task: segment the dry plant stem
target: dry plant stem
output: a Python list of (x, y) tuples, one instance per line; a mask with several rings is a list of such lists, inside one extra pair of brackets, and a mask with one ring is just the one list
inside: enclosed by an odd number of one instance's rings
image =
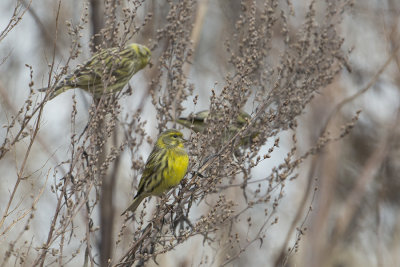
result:
[(123, 266), (123, 265), (132, 263), (136, 260), (135, 259), (132, 259), (130, 263), (130, 261), (124, 261), (124, 259), (129, 257), (130, 254), (133, 254), (131, 253), (137, 250), (137, 249), (148, 236), (151, 232), (152, 228), (152, 224), (150, 222), (146, 227), (141, 236), (131, 247), (118, 261), (118, 263), (113, 265), (114, 266)]
[[(324, 177), (320, 179), (319, 189), (320, 197), (318, 202), (317, 211), (312, 218), (309, 236), (310, 240), (312, 240), (308, 245), (312, 251), (317, 250), (325, 246), (328, 241), (320, 236), (325, 232), (329, 218), (329, 213), (334, 202), (335, 195), (333, 190), (337, 188), (336, 171), (338, 167), (339, 150), (337, 146), (331, 144), (326, 147), (317, 159), (318, 173)], [(320, 266), (323, 259), (321, 255), (323, 253), (311, 253), (306, 259), (305, 266), (315, 267)], [(334, 117), (335, 123), (340, 124), (338, 118)]]
[[(62, 206), (67, 204), (63, 202), (63, 201), (66, 194), (68, 186), (72, 183), (70, 177), (66, 177), (62, 188), (57, 198), (57, 203), (55, 213), (52, 220), (47, 240), (45, 244), (41, 248), (42, 252), (38, 256), (33, 265), (38, 265), (43, 266), (48, 250), (57, 238), (65, 234), (70, 224), (72, 224), (74, 218), (78, 213), (82, 207), (82, 206), (86, 204), (88, 200), (88, 195), (82, 200), (81, 204), (77, 206), (74, 214), (71, 214), (71, 219), (65, 221), (65, 223), (56, 228), (57, 220), (60, 215)], [(88, 193), (92, 189), (93, 185), (88, 188)]]
[[(43, 101), (34, 108), (30, 114), (24, 114), (24, 118), (20, 122), (20, 127), (18, 131), (12, 139), (7, 146), (6, 138), (4, 142), (0, 147), (0, 160), (10, 151), (11, 147), (15, 146), (23, 137), (22, 136), (25, 130), (29, 128), (29, 124), (36, 113), (40, 112), (45, 102)], [(9, 97), (8, 93), (4, 87), (0, 84), (0, 95), (2, 98), (3, 103), (4, 103), (8, 110), (10, 110), (12, 114), (18, 114), (18, 110), (13, 104)], [(37, 135), (36, 139), (41, 145), (43, 149), (47, 151), (49, 155), (54, 154), (54, 153), (49, 152), (47, 144), (39, 137)], [(14, 122), (18, 116), (23, 114), (20, 114), (14, 118)]]
[[(95, 144), (98, 157), (97, 166), (99, 178), (97, 179), (101, 182), (100, 205), (100, 237), (101, 241), (99, 245), (100, 255), (100, 266), (108, 266), (112, 257), (113, 233), (114, 215), (115, 213), (112, 201), (114, 189), (116, 181), (119, 164), (119, 156), (114, 160), (111, 173), (107, 173), (107, 148), (110, 141), (105, 134), (102, 136), (97, 136), (93, 139), (105, 140), (101, 145)], [(92, 11), (92, 22), (95, 48), (101, 45), (108, 45), (115, 46), (117, 42), (114, 35), (117, 24), (115, 13), (116, 11), (116, 1), (111, 1), (106, 3), (106, 9), (108, 17), (112, 20), (107, 20), (105, 27), (103, 21), (105, 20), (97, 1), (91, 1)], [(95, 120), (96, 126), (96, 135), (102, 134), (108, 123), (106, 113), (107, 111), (104, 106), (104, 101), (107, 96), (104, 96), (99, 99), (95, 99), (96, 110), (94, 116), (90, 120)], [(106, 100), (117, 105), (117, 97), (121, 94), (119, 93)], [(117, 142), (117, 130), (115, 127), (112, 134), (115, 147)], [(111, 71), (108, 76), (103, 81), (105, 89), (111, 78)], [(107, 28), (111, 28), (109, 35), (102, 35), (101, 32)], [(99, 41), (103, 38), (103, 44)], [(97, 20), (102, 17), (101, 21)]]
[(305, 226), (305, 224), (312, 211), (312, 203), (314, 202), (316, 195), (316, 193), (318, 189), (315, 186), (314, 191), (314, 192), (312, 196), (310, 205), (306, 214), (299, 228), (297, 228), (297, 233), (295, 242), (292, 247), (289, 248), (288, 252), (285, 256), (283, 260), (279, 266), (287, 266), (288, 261), (291, 254), (296, 251), (302, 236), (307, 229)]
[[(103, 266), (107, 266), (111, 263), (109, 261), (111, 258), (112, 245), (114, 244), (113, 239), (115, 210), (112, 202), (113, 198), (114, 189), (118, 176), (117, 177), (120, 159), (120, 156), (117, 156), (112, 166), (110, 173), (105, 175), (102, 180), (100, 205), (101, 211), (101, 248), (102, 258), (102, 262)], [(113, 132), (113, 146), (116, 147), (118, 143), (117, 136), (118, 132), (116, 127)], [(102, 151), (105, 151), (104, 147)]]
[[(38, 111), (38, 115), (37, 119), (34, 124), (32, 136), (31, 136), (28, 147), (26, 151), (21, 165), (19, 169), (17, 174), (17, 178), (16, 182), (14, 186), (8, 202), (2, 216), (2, 218), (0, 221), (0, 228), (3, 225), (5, 220), (9, 214), (9, 210), (13, 200), (16, 192), (21, 181), (25, 179), (27, 177), (24, 177), (24, 172), (26, 165), (28, 157), (30, 154), (32, 146), (33, 145), (40, 127), (40, 120), (42, 115), (44, 104), (43, 106), (43, 103), (39, 106)], [(20, 133), (22, 133), (22, 128)]]
[[(114, 210), (112, 205), (113, 191), (115, 183), (113, 175), (108, 175), (102, 167), (106, 160), (107, 154), (106, 148), (107, 148), (108, 139), (106, 135), (102, 135), (106, 139), (104, 144), (101, 147), (94, 143), (99, 154), (98, 157), (97, 167), (99, 176), (98, 179), (101, 183), (100, 204), (100, 240), (101, 240), (99, 249), (100, 251), (100, 266), (109, 266), (108, 262), (111, 257), (111, 247), (113, 243), (113, 226)], [(102, 45), (103, 38), (100, 33), (104, 28), (104, 19), (102, 8), (102, 1), (96, 0), (90, 0), (92, 28), (94, 51)], [(96, 107), (95, 117), (97, 121), (97, 130), (95, 131), (98, 135), (104, 131), (106, 122), (106, 114), (101, 110), (103, 105), (102, 100), (104, 96), (99, 99), (94, 99)], [(91, 252), (90, 243), (88, 243), (89, 256), (92, 264), (93, 264), (93, 259)], [(107, 78), (104, 82), (107, 88)], [(112, 8), (115, 10), (115, 3)], [(100, 137), (96, 137), (95, 140)]]
[(307, 181), (306, 190), (303, 195), (301, 199), (300, 204), (297, 210), (296, 214), (286, 235), (285, 241), (284, 241), (281, 249), (277, 257), (276, 257), (274, 266), (285, 266), (287, 262), (289, 253), (287, 250), (288, 245), (294, 231), (295, 231), (297, 223), (299, 222), (303, 214), (304, 209), (307, 203), (307, 199), (309, 198), (312, 187), (312, 183), (314, 179), (317, 168), (317, 162), (318, 164), (317, 156), (313, 156), (312, 161), (307, 177), (308, 177)]
[(375, 151), (371, 155), (366, 162), (364, 168), (361, 172), (356, 184), (353, 189), (349, 194), (345, 202), (344, 208), (346, 207), (341, 214), (336, 222), (335, 232), (333, 241), (333, 245), (337, 244), (338, 240), (345, 234), (346, 230), (358, 208), (362, 199), (365, 194), (369, 184), (372, 182), (375, 177), (377, 172), (381, 166), (386, 157), (389, 150), (390, 146), (394, 139), (396, 127), (400, 124), (400, 107), (397, 111), (396, 117), (393, 119), (385, 137), (381, 139)]
[[(29, 4), (28, 2), (27, 4), (25, 0), (21, 0), (22, 3), (28, 11), (30, 15), (31, 15), (38, 26), (40, 30), (45, 37), (48, 43), (49, 42), (54, 42), (53, 38), (49, 32), (46, 28), (46, 27), (42, 22), (39, 16), (35, 11), (30, 5), (32, 1), (30, 0)], [(58, 46), (54, 46), (55, 49), (57, 54), (60, 55), (61, 53), (60, 48), (59, 50)]]
[[(251, 245), (256, 241), (260, 241), (260, 247), (261, 247), (263, 243), (263, 239), (262, 235), (267, 225), (270, 221), (275, 215), (275, 212), (272, 212), (265, 220), (256, 233), (254, 238), (250, 240), (248, 240), (246, 245), (239, 250), (236, 255), (235, 255), (218, 266), (225, 266), (230, 263), (234, 261), (235, 259), (239, 258), (242, 253)], [(238, 218), (240, 213), (238, 214), (231, 219), (233, 220)], [(246, 207), (242, 212), (243, 212), (249, 208), (250, 207)], [(273, 225), (275, 223), (271, 223), (269, 226)]]
[(11, 230), (13, 226), (14, 226), (26, 216), (34, 210), (36, 205), (43, 193), (47, 185), (49, 174), (48, 175), (47, 173), (45, 182), (43, 186), (40, 190), (38, 194), (35, 198), (30, 209), (27, 210), (15, 220), (3, 231), (0, 235), (1, 236), (5, 235), (7, 232)]
[[(59, 210), (60, 212), (61, 202), (59, 201), (58, 200), (57, 207), (54, 218), (53, 218), (48, 236), (46, 244), (47, 244), (47, 247), (41, 248), (43, 249), (42, 253), (37, 259), (35, 263), (35, 265), (39, 265), (42, 267), (44, 264), (48, 247), (51, 241), (51, 240), (55, 227), (58, 216)], [(52, 62), (49, 73), (49, 84), (51, 79), (51, 75), (53, 70), (55, 59), (55, 54), (57, 43), (57, 39), (58, 33), (57, 35), (58, 29), (58, 24), (61, 5), (61, 1), (59, 1), (58, 4), (56, 19), (56, 26), (55, 28), (56, 30), (54, 42), (53, 57)], [(66, 183), (65, 182), (64, 186), (64, 190), (66, 190)], [(38, 123), (40, 120), (40, 118), (38, 118)], [(45, 102), (44, 100), (43, 105)]]
[[(392, 48), (396, 49), (396, 47), (400, 46), (399, 41), (400, 36), (399, 35), (398, 27), (398, 23), (396, 23), (397, 14), (396, 13), (392, 15), (393, 22), (391, 26), (391, 31), (389, 35), (390, 44)], [(399, 73), (400, 71), (400, 53), (395, 53), (395, 60), (398, 71)], [(389, 2), (389, 6), (391, 10), (395, 11), (396, 9), (395, 2), (394, 0), (390, 0)], [(397, 76), (397, 77), (396, 82), (399, 86), (400, 80), (399, 76)]]
[[(46, 243), (42, 248), (42, 252), (39, 256), (35, 261), (33, 266), (37, 266), (40, 265), (41, 267), (44, 266), (44, 262), (46, 258), (47, 253), (53, 238), (53, 235), (55, 230), (58, 217), (60, 212), (61, 212), (61, 208), (63, 196), (63, 194), (60, 194), (58, 199), (55, 213), (53, 218), (51, 224)], [(65, 192), (67, 187), (68, 182), (65, 182), (63, 186), (62, 192)]]
[(91, 236), (90, 234), (92, 230), (92, 225), (91, 221), (89, 204), (90, 203), (86, 202), (86, 214), (85, 212), (86, 218), (86, 224), (85, 222), (86, 230), (86, 241), (87, 245), (85, 251), (85, 262), (84, 266), (87, 266), (87, 263), (90, 258), (91, 267), (92, 265), (93, 267), (95, 263), (94, 258), (92, 252), (91, 240)]
[[(32, 112), (32, 116), (25, 118), (25, 119), (21, 125), (19, 130), (13, 139), (9, 144), (7, 148), (6, 145), (7, 145), (6, 138), (1, 146), (0, 154), (0, 158), (1, 160), (10, 149), (13, 146), (17, 143), (26, 127), (38, 110), (40, 110), (40, 107), (38, 107)], [(3, 101), (9, 110), (10, 110), (15, 114), (17, 114), (16, 108), (14, 108), (12, 103), (8, 96), (8, 94), (5, 88), (0, 84), (0, 97), (1, 95)]]
[(20, 10), (21, 4), (19, 1), (16, 3), (16, 7), (15, 7), (11, 18), (8, 23), (4, 29), (0, 34), (0, 43), (7, 35), (22, 19), (26, 12), (29, 8), (32, 2), (32, 0), (30, 0), (25, 9), (21, 11)]
[[(37, 135), (40, 125), (40, 121), (43, 109), (45, 103), (44, 101), (34, 108), (29, 116), (26, 116), (21, 125), (19, 130), (13, 139), (9, 144), (8, 148), (4, 148), (4, 144), (0, 156), (1, 159), (20, 139), (20, 137), (24, 131), (28, 126), (29, 123), (36, 113), (38, 113), (37, 119), (35, 123), (33, 134), (31, 137), (30, 143), (27, 150), (25, 154), (24, 160), (17, 175), (17, 180), (12, 192), (5, 210), (0, 221), (0, 228), (2, 227), (6, 219), (10, 214), (9, 209), (13, 201), (21, 180), (28, 178), (23, 176), (24, 169), (32, 146), (34, 142), (38, 142), (44, 150), (48, 152), (47, 146)], [(11, 102), (8, 97), (8, 95), (4, 88), (0, 84), (0, 94), (7, 107), (13, 112), (11, 113), (17, 114), (16, 109)], [(26, 211), (13, 222), (10, 226), (6, 227), (0, 236), (6, 234), (16, 222), (21, 220), (33, 210), (29, 209), (30, 210)], [(43, 192), (43, 187), (34, 201), (32, 205), (36, 204)], [(17, 203), (17, 208), (19, 205)], [(46, 180), (47, 183), (47, 177)]]
[(90, 0), (91, 11), (92, 17), (91, 16), (92, 26), (92, 33), (94, 38), (93, 42), (94, 46), (94, 52), (101, 44), (101, 36), (99, 36), (99, 35), (101, 31), (104, 27), (104, 18), (102, 8), (102, 2), (104, 1), (96, 0)]
[[(201, 33), (203, 28), (205, 15), (208, 9), (208, 4), (209, 0), (202, 0), (198, 2), (198, 4), (195, 21), (194, 24), (191, 35), (191, 39), (193, 43), (192, 46), (193, 54), (197, 53), (196, 52), (196, 49), (198, 45)], [(191, 64), (187, 62), (185, 62), (183, 68), (183, 75), (184, 77), (188, 77), (191, 68)], [(173, 115), (176, 120), (177, 117), (177, 111), (176, 100), (173, 106)], [(176, 99), (181, 99), (182, 89), (178, 90)]]
[(331, 112), (324, 126), (321, 130), (321, 133), (326, 131), (333, 117), (340, 111), (343, 106), (351, 102), (363, 94), (371, 88), (378, 80), (380, 76), (386, 69), (394, 58), (396, 58), (397, 55), (400, 48), (399, 44), (393, 51), (386, 61), (365, 87), (358, 92), (351, 96), (345, 99), (337, 105), (335, 109)]
[[(49, 72), (48, 77), (48, 88), (50, 88), (50, 84), (53, 71), (55, 62), (56, 49), (57, 45), (58, 29), (59, 16), (61, 5), (61, 0), (59, 0), (58, 5), (57, 13), (56, 18), (55, 36), (54, 40), (53, 49), (52, 63), (51, 63)], [(52, 90), (48, 90), (48, 91), (45, 98), (48, 98), (52, 92), (49, 92)]]
[[(100, 250), (100, 255), (101, 259), (100, 266), (108, 266), (108, 261), (111, 257), (111, 247), (112, 241), (113, 225), (112, 192), (113, 188), (109, 188), (113, 183), (109, 180), (113, 178), (107, 175), (105, 170), (102, 170), (102, 166), (105, 162), (106, 158), (106, 152), (107, 142), (101, 147), (97, 147), (99, 152), (98, 165), (97, 167), (99, 171), (99, 181), (101, 181), (100, 209), (100, 231), (101, 235)], [(98, 121), (98, 133), (102, 132), (105, 126), (106, 121), (97, 119)], [(101, 111), (100, 114), (103, 115)]]

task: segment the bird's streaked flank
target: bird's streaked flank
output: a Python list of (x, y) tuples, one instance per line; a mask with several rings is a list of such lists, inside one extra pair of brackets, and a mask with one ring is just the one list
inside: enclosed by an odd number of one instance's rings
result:
[(178, 185), (186, 174), (189, 161), (188, 155), (184, 146), (184, 141), (182, 133), (174, 129), (169, 129), (160, 134), (147, 161), (139, 184), (138, 191), (133, 201), (127, 209), (121, 214), (123, 215), (129, 211), (134, 212), (142, 201), (145, 198), (149, 196), (158, 196), (170, 189)]
[[(116, 47), (104, 49), (97, 53), (82, 65), (79, 65), (74, 71), (59, 82), (50, 96), (53, 98), (66, 91), (73, 88), (80, 88), (89, 92), (96, 98), (98, 98), (105, 93), (114, 93), (123, 89), (124, 87), (135, 73), (144, 68), (150, 60), (151, 54), (150, 50), (146, 46), (133, 43), (122, 49)], [(45, 92), (49, 88), (43, 88), (38, 91)]]

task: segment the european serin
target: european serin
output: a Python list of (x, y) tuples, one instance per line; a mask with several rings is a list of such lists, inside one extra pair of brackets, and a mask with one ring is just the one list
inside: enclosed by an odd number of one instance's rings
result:
[(127, 209), (121, 214), (123, 215), (129, 211), (134, 212), (137, 208), (143, 199), (149, 196), (158, 196), (170, 189), (178, 185), (185, 175), (186, 173), (189, 161), (188, 155), (184, 147), (184, 141), (182, 133), (174, 129), (169, 129), (160, 134), (152, 151), (147, 161), (139, 184), (138, 191), (133, 201)]
[[(113, 93), (122, 89), (128, 82), (134, 74), (145, 67), (148, 63), (151, 56), (151, 52), (146, 46), (133, 43), (128, 45), (123, 49), (116, 47), (104, 49), (97, 53), (95, 55), (82, 65), (80, 65), (70, 74), (65, 77), (55, 88), (50, 98), (52, 98), (72, 88), (81, 88), (93, 94), (96, 99), (104, 93)], [(43, 88), (38, 91), (45, 91), (49, 88)]]
[[(201, 111), (197, 113), (189, 115), (188, 117), (181, 117), (176, 121), (180, 124), (196, 132), (202, 133), (208, 126), (208, 119), (210, 114), (208, 110), (204, 110), (206, 111)], [(234, 136), (242, 127), (246, 125), (247, 121), (251, 119), (251, 116), (247, 113), (241, 110), (236, 119), (228, 128), (226, 133), (227, 133), (224, 139), (228, 140)], [(244, 136), (240, 140), (239, 146), (245, 147), (251, 145), (252, 141), (258, 134), (258, 132), (253, 132)], [(222, 114), (217, 114), (217, 118), (222, 117)]]

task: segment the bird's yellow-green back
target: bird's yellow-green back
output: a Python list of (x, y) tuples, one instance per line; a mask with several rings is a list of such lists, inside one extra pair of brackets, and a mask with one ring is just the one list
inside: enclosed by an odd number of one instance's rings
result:
[[(56, 87), (52, 96), (52, 98), (72, 88), (80, 88), (92, 93), (95, 97), (99, 97), (105, 93), (113, 93), (121, 90), (129, 81), (134, 74), (145, 67), (150, 60), (151, 54), (150, 50), (145, 46), (133, 43), (128, 45), (123, 49), (116, 47), (101, 50), (82, 65), (78, 66), (72, 73), (64, 78)], [(39, 91), (43, 91), (48, 90), (45, 88), (43, 89), (39, 89)]]
[(202, 132), (206, 129), (207, 125), (206, 121), (209, 115), (209, 110), (204, 110), (206, 111), (201, 111), (195, 114), (192, 114), (187, 117), (181, 117), (176, 121), (180, 124), (196, 132)]
[[(187, 117), (182, 117), (177, 120), (178, 123), (196, 132), (203, 132), (208, 126), (209, 110), (204, 110), (206, 111), (201, 111), (195, 114), (192, 114)], [(247, 121), (251, 119), (251, 116), (247, 113), (241, 110), (240, 112), (234, 121), (229, 126), (226, 131), (226, 135), (223, 140), (228, 140), (234, 136), (242, 127), (246, 125)], [(247, 146), (251, 144), (251, 140), (258, 135), (257, 131), (242, 137), (240, 141), (239, 146)], [(223, 117), (221, 114), (217, 114), (217, 118)]]

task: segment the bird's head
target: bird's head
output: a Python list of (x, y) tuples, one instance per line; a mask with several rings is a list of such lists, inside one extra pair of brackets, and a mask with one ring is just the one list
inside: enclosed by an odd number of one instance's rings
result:
[(157, 145), (162, 148), (184, 148), (184, 142), (186, 142), (187, 141), (183, 138), (183, 134), (179, 131), (174, 129), (170, 129), (165, 131), (160, 134), (157, 141)]
[(131, 60), (136, 59), (133, 61), (131, 61), (138, 65), (135, 67), (136, 71), (141, 69), (145, 67), (149, 62), (151, 58), (151, 52), (146, 46), (135, 43), (130, 43), (132, 44), (127, 45), (125, 50), (127, 54), (126, 57), (130, 58)]
[(142, 45), (137, 45), (137, 52), (142, 62), (143, 67), (147, 65), (149, 62), (151, 58), (151, 52), (146, 46)]

